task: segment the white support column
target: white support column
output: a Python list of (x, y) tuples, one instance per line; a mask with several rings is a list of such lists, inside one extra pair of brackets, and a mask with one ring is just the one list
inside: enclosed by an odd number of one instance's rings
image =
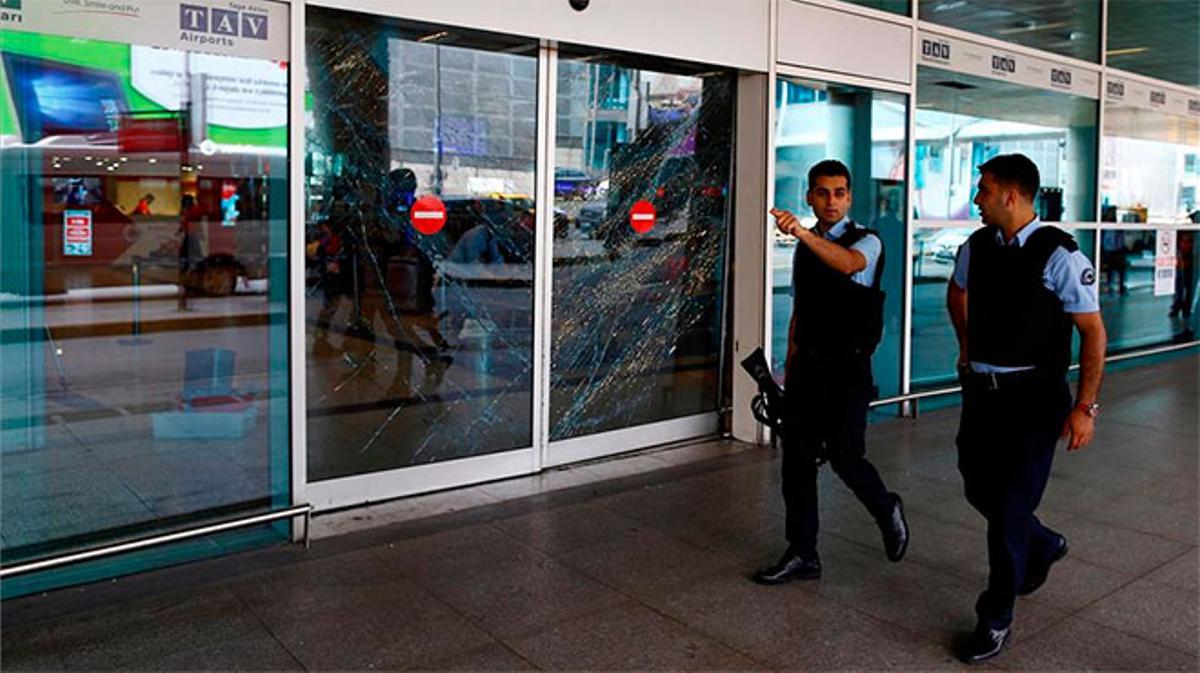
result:
[(555, 42), (543, 40), (539, 49), (537, 90), (536, 197), (536, 241), (534, 267), (533, 402), (532, 440), (534, 461), (530, 468), (535, 473), (546, 465), (549, 440), (550, 410), (550, 377), (552, 334), (551, 326), (553, 255), (554, 238), (553, 233), (555, 149), (556, 136), (558, 51)]
[(772, 78), (766, 74), (741, 74), (738, 81), (736, 118), (733, 243), (730, 247), (732, 257), (733, 354), (732, 361), (732, 434), (735, 439), (756, 443), (765, 442), (765, 432), (750, 412), (750, 401), (757, 392), (756, 383), (740, 368), (740, 362), (756, 348), (763, 347), (770, 359), (770, 304), (771, 298), (770, 239), (766, 214), (769, 202), (770, 182), (770, 93)]
[[(305, 151), (306, 16), (303, 2), (290, 4), (289, 84), (289, 139), (288, 148), (289, 170), (288, 246), (290, 377), (290, 405), (291, 493), (293, 506), (307, 503), (306, 369), (307, 365), (305, 314), (305, 224), (306, 216)], [(298, 542), (306, 537), (305, 524), (293, 526), (293, 540)]]

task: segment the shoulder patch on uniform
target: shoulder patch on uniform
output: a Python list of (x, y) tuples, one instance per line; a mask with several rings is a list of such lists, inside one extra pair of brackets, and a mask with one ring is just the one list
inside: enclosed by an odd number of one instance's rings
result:
[(1096, 276), (1094, 270), (1090, 267), (1084, 269), (1081, 274), (1081, 278), (1080, 278), (1082, 285), (1087, 286), (1093, 285), (1096, 281)]

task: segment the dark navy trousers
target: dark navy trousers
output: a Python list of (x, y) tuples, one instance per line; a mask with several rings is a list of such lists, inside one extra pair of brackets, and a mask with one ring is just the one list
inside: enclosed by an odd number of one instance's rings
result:
[(836, 355), (795, 355), (787, 372), (785, 386), (786, 405), (782, 438), (782, 488), (786, 509), (786, 533), (790, 551), (809, 557), (815, 555), (818, 530), (817, 455), (825, 457), (834, 471), (853, 492), (874, 518), (880, 519), (890, 515), (895, 501), (884, 485), (876, 469), (865, 457), (865, 435), (868, 407), (874, 392), (870, 356), (854, 354)]
[(1056, 533), (1043, 525), (1035, 515), (1047, 483), (1056, 448), (1066, 418), (1071, 408), (1071, 395), (1064, 377), (1028, 377), (1006, 385), (1002, 382), (995, 388), (981, 384), (976, 377), (965, 378), (960, 426), (957, 438), (958, 464), (968, 502), (986, 519), (989, 574), (987, 588), (979, 597), (975, 606), (980, 626), (995, 629), (1005, 628), (1012, 622), (1014, 602), (1030, 562), (1045, 563), (1053, 552)]

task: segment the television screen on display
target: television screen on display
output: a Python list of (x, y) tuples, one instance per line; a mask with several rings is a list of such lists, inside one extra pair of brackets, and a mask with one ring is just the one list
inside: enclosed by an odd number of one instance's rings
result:
[(128, 112), (128, 105), (119, 77), (113, 72), (71, 65), (55, 61), (5, 52), (1, 52), (13, 101), (25, 142), (32, 143), (50, 136), (90, 136), (100, 134), (112, 134), (116, 131), (120, 116)]

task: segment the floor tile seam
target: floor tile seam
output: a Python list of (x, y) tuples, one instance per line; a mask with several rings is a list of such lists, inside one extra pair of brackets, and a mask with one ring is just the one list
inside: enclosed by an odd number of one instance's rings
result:
[[(958, 565), (931, 565), (921, 561), (906, 557), (902, 562), (906, 564), (918, 566), (919, 569), (936, 574), (949, 574), (955, 578), (967, 582), (973, 582), (977, 580), (978, 576), (963, 574), (957, 571)], [(843, 541), (865, 550), (871, 550), (877, 553), (880, 551), (874, 544), (869, 545), (856, 540), (834, 532), (828, 532), (827, 534), (837, 537)]]
[[(680, 537), (669, 531), (664, 524), (657, 524), (651, 520), (636, 518), (629, 516), (618, 510), (602, 505), (598, 505), (610, 514), (615, 514), (630, 521), (647, 527), (651, 529), (656, 533), (675, 541), (683, 544), (696, 551), (711, 554), (715, 554), (712, 550), (699, 546), (688, 540)], [(765, 524), (764, 528), (771, 524)]]
[(1185, 541), (1165, 536), (1159, 533), (1154, 532), (1132, 527), (1132, 526), (1111, 521), (1107, 519), (1102, 520), (1090, 517), (1086, 511), (1075, 513), (1076, 517), (1082, 519), (1092, 524), (1100, 524), (1112, 528), (1124, 531), (1133, 532), (1155, 538), (1159, 541), (1168, 542), (1179, 545), (1185, 546), (1189, 550), (1197, 547), (1200, 539), (1191, 541)]
[[(776, 670), (750, 653), (735, 645), (727, 642), (718, 635), (710, 633), (699, 625), (693, 625), (661, 609), (652, 603), (648, 602), (641, 597), (630, 594), (619, 588), (611, 587), (616, 591), (630, 599), (634, 605), (648, 610), (661, 617), (682, 627), (688, 632), (695, 633), (707, 639), (717, 643), (752, 662), (764, 670)], [(701, 582), (705, 580), (727, 574), (725, 570), (720, 570), (705, 574), (682, 583), (672, 589), (681, 588), (688, 584)], [(578, 618), (573, 618), (564, 624), (574, 621)]]
[(911, 627), (911, 625), (895, 622), (866, 611), (860, 607), (836, 597), (818, 593), (814, 590), (802, 585), (801, 590), (821, 598), (850, 611), (873, 622), (884, 624), (900, 631), (905, 634), (919, 638), (927, 644), (940, 646), (945, 643), (932, 634)]
[(1148, 645), (1160, 648), (1164, 648), (1174, 653), (1190, 657), (1200, 663), (1200, 653), (1183, 650), (1172, 644), (1162, 641), (1152, 639), (1140, 634), (1132, 632), (1120, 627), (1115, 626), (1081, 614), (1074, 614), (1073, 617), (1080, 620), (1096, 626), (1100, 626), (1117, 632), (1140, 641)]
[(250, 614), (268, 636), (278, 644), (299, 667), (302, 670), (306, 671), (310, 670), (291, 649), (279, 637), (271, 627), (255, 609), (247, 602), (247, 598), (226, 584), (217, 582), (217, 586), (220, 586), (230, 593), (246, 612)]
[[(1147, 579), (1148, 575), (1155, 572), (1190, 552), (1190, 549), (1175, 557), (1153, 568), (1140, 575), (1135, 575), (1128, 580), (1121, 583), (1109, 591), (1097, 597), (1070, 611), (1072, 615), (1082, 619), (1124, 632), (1111, 626), (1086, 617), (1080, 613), (1085, 610), (1135, 584), (1139, 581), (1144, 580), (1160, 587), (1170, 587)], [(1088, 564), (1106, 570), (1115, 570), (1092, 564)], [(1117, 571), (1129, 575), (1123, 571)], [(1038, 602), (1043, 605), (1047, 604)], [(1030, 599), (1035, 601), (1038, 599)]]

